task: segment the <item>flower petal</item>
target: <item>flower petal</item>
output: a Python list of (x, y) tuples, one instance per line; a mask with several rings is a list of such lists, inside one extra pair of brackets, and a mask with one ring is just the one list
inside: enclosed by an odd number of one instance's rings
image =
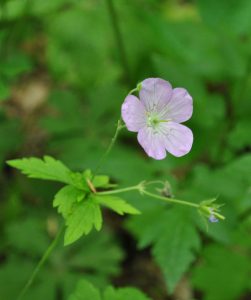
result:
[(160, 127), (161, 133), (165, 136), (164, 140), (164, 144), (167, 151), (173, 155), (177, 157), (183, 156), (184, 155), (188, 153), (191, 149), (193, 141), (193, 134), (191, 130), (187, 127), (181, 124), (180, 124), (173, 122), (168, 122), (166, 123), (161, 123)]
[(140, 129), (137, 136), (138, 140), (138, 141), (145, 151), (146, 152), (148, 156), (152, 157), (155, 159), (160, 160), (165, 158), (166, 156), (165, 144), (164, 143), (163, 136), (160, 132), (160, 134), (150, 127), (143, 127), (145, 128)]
[(122, 105), (121, 112), (123, 121), (125, 122), (126, 126), (129, 131), (138, 132), (140, 128), (144, 127), (146, 123), (146, 115), (144, 107), (137, 97), (136, 97), (132, 95), (128, 95), (125, 99), (124, 103)]
[(172, 95), (167, 106), (165, 107), (161, 113), (161, 118), (175, 122), (179, 123), (184, 122), (191, 118), (193, 111), (193, 103), (192, 98), (189, 94), (186, 89), (182, 88), (174, 88), (173, 91)]
[(169, 101), (172, 94), (172, 88), (170, 83), (169, 82), (159, 78), (149, 78), (141, 82), (142, 87), (139, 93), (140, 99), (148, 112), (153, 111), (162, 111)]

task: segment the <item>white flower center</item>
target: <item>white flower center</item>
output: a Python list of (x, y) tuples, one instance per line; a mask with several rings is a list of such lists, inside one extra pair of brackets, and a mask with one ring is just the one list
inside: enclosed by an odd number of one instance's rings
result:
[(159, 118), (158, 114), (150, 112), (151, 113), (147, 113), (147, 124), (148, 126), (153, 128), (156, 129), (156, 128), (161, 121)]
[(155, 131), (156, 130), (159, 128), (159, 124), (163, 122), (167, 122), (171, 120), (162, 120), (158, 114), (159, 113), (153, 112), (147, 112), (147, 125), (148, 127), (152, 127)]

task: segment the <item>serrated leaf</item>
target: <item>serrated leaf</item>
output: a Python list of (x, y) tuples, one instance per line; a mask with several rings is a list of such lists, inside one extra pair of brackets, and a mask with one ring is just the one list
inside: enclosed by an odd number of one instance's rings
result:
[(164, 274), (169, 294), (173, 293), (174, 289), (184, 273), (187, 271), (190, 265), (195, 259), (195, 252), (199, 247), (199, 237), (197, 232), (192, 223), (177, 215), (173, 215), (169, 214), (169, 221), (163, 235), (159, 239), (155, 245), (153, 250), (153, 254), (155, 258), (162, 270)]
[(82, 191), (78, 189), (73, 186), (68, 185), (59, 190), (59, 191), (55, 196), (54, 200), (53, 201), (53, 206), (58, 208), (58, 212), (62, 214), (64, 218), (66, 218), (72, 213), (72, 209), (74, 204), (81, 201), (84, 197), (85, 195), (84, 191)]
[(73, 183), (72, 182), (71, 175), (71, 171), (60, 161), (53, 158), (49, 156), (44, 156), (43, 160), (35, 157), (10, 160), (7, 162), (9, 165), (18, 169), (24, 174), (31, 178), (34, 178), (48, 180), (57, 181), (69, 184)]
[(149, 300), (151, 299), (146, 296), (139, 290), (135, 288), (131, 288), (129, 287), (116, 289), (112, 287), (110, 287), (106, 288), (102, 297), (100, 291), (92, 285), (92, 284), (85, 280), (81, 280), (77, 285), (75, 292), (67, 299), (70, 300), (123, 300)]
[(177, 284), (189, 267), (195, 258), (195, 253), (198, 249), (200, 244), (199, 237), (194, 225), (188, 216), (187, 211), (185, 213), (182, 209), (176, 208), (167, 211), (163, 209), (156, 209), (136, 218), (131, 219), (128, 223), (128, 228), (137, 236), (139, 245), (141, 248), (152, 245), (152, 252), (155, 260), (163, 272), (168, 290), (169, 293), (172, 293)]
[(97, 204), (91, 196), (83, 202), (78, 203), (73, 206), (71, 215), (67, 218), (66, 223), (67, 227), (64, 239), (64, 245), (68, 245), (74, 242), (79, 239), (83, 234), (88, 235), (94, 226), (98, 232), (102, 226), (102, 216), (100, 207), (98, 203)]
[(138, 210), (130, 204), (128, 203), (124, 200), (118, 197), (109, 195), (99, 196), (95, 195), (95, 198), (97, 202), (109, 208), (117, 213), (121, 215), (124, 215), (125, 213), (130, 214), (140, 214), (140, 211)]
[(78, 189), (79, 189), (83, 190), (87, 192), (91, 190), (90, 189), (88, 186), (86, 179), (83, 175), (83, 174), (77, 172), (71, 173), (71, 177), (72, 185), (73, 185)]
[(82, 280), (79, 282), (78, 283), (75, 292), (67, 299), (72, 300), (89, 300), (87, 299), (94, 300), (101, 300), (100, 294), (98, 290), (90, 283), (88, 281)]

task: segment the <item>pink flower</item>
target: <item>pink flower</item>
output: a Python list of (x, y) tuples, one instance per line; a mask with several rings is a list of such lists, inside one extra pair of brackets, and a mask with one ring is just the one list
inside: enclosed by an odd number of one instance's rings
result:
[(192, 98), (184, 88), (173, 88), (169, 82), (159, 78), (150, 78), (143, 81), (139, 92), (139, 99), (133, 95), (128, 95), (125, 100), (122, 106), (122, 117), (128, 130), (134, 132), (138, 132), (138, 141), (145, 151), (147, 155), (159, 160), (166, 158), (166, 151), (177, 157), (187, 154), (191, 149), (193, 141), (193, 135), (191, 129), (179, 123), (184, 122), (191, 118), (193, 110)]

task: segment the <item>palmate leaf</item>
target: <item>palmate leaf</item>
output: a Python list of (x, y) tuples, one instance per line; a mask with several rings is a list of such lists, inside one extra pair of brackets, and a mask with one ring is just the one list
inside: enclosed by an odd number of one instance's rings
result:
[(167, 211), (162, 208), (157, 208), (143, 214), (143, 215), (136, 218), (132, 218), (128, 223), (128, 228), (137, 236), (139, 243), (139, 247), (143, 248), (147, 246), (152, 246), (152, 253), (156, 262), (157, 262), (163, 273), (169, 294), (173, 292), (177, 284), (189, 267), (195, 258), (195, 252), (199, 249), (200, 243), (198, 234), (191, 220), (188, 219), (187, 212), (185, 213), (181, 208), (175, 208)]
[(36, 157), (18, 159), (6, 161), (9, 165), (20, 170), (24, 174), (31, 178), (35, 178), (40, 179), (57, 181), (62, 182), (68, 184), (72, 184), (71, 172), (62, 162), (55, 159), (49, 156), (44, 156), (44, 159), (34, 158)]
[(66, 220), (66, 225), (67, 227), (64, 239), (64, 245), (68, 245), (74, 242), (79, 239), (83, 234), (88, 235), (94, 226), (98, 232), (102, 226), (102, 216), (100, 207), (98, 203), (91, 197), (90, 197), (84, 201), (77, 203), (76, 202), (72, 208), (72, 211), (70, 215)]
[(98, 203), (107, 207), (119, 214), (122, 215), (126, 214), (124, 213), (131, 214), (140, 214), (140, 211), (135, 208), (124, 200), (116, 196), (109, 195), (105, 196), (99, 196), (95, 195), (95, 199)]
[(81, 280), (77, 285), (75, 292), (67, 299), (70, 300), (151, 300), (140, 291), (135, 288), (123, 288), (115, 289), (112, 287), (107, 287), (102, 295), (99, 290), (92, 285), (92, 284), (87, 281), (83, 280)]
[(135, 214), (141, 213), (135, 208), (120, 198), (111, 196), (100, 196), (96, 194), (96, 188), (107, 188), (113, 186), (109, 182), (109, 177), (105, 175), (98, 175), (93, 178), (92, 172), (88, 169), (81, 173), (77, 172), (73, 172), (69, 169), (61, 162), (49, 156), (44, 156), (44, 159), (40, 159), (32, 157), (8, 161), (9, 165), (18, 169), (29, 177), (38, 179), (59, 181), (67, 184), (55, 195), (53, 202), (53, 206), (58, 208), (58, 212), (64, 217), (67, 228), (65, 234), (64, 244), (68, 245), (76, 241), (83, 235), (89, 234), (94, 227), (99, 231), (102, 226), (102, 215), (100, 205), (106, 206), (123, 216), (124, 213)]

